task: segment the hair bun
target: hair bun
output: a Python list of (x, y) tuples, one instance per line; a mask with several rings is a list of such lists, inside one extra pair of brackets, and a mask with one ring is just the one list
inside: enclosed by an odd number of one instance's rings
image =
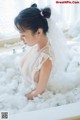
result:
[(37, 4), (35, 3), (30, 6), (32, 7), (37, 7)]
[(43, 9), (42, 10), (42, 14), (43, 14), (45, 18), (50, 18), (51, 14), (51, 9), (49, 8), (45, 8)]

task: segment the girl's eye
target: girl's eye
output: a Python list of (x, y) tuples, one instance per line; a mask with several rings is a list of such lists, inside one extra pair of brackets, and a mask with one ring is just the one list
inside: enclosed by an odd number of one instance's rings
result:
[(20, 31), (18, 32), (21, 34), (24, 32)]
[(25, 37), (25, 35), (21, 35), (21, 37)]

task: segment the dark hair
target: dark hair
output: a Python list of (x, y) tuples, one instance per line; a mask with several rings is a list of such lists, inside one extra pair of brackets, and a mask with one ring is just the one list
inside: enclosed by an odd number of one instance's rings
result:
[(33, 4), (32, 6), (21, 11), (15, 19), (14, 21), (15, 25), (17, 28), (17, 29), (21, 31), (22, 30), (23, 32), (25, 28), (26, 29), (32, 30), (33, 34), (34, 33), (39, 29), (37, 28), (42, 28), (43, 30), (43, 32), (45, 35), (48, 30), (48, 23), (46, 18), (49, 18), (51, 14), (51, 9), (50, 8), (46, 8), (39, 10), (41, 9), (38, 9), (36, 4)]

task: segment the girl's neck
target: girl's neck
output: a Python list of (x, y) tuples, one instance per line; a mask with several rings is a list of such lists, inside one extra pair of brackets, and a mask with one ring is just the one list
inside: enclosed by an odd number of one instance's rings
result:
[(45, 47), (48, 41), (48, 40), (47, 36), (43, 35), (45, 36), (42, 36), (41, 40), (39, 40), (38, 45), (38, 50), (40, 50)]

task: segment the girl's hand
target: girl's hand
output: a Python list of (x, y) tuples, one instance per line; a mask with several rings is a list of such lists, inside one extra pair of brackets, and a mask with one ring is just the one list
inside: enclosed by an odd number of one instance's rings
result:
[(26, 96), (29, 100), (33, 100), (34, 99), (32, 98), (37, 96), (37, 94), (35, 90), (25, 95), (25, 98)]

